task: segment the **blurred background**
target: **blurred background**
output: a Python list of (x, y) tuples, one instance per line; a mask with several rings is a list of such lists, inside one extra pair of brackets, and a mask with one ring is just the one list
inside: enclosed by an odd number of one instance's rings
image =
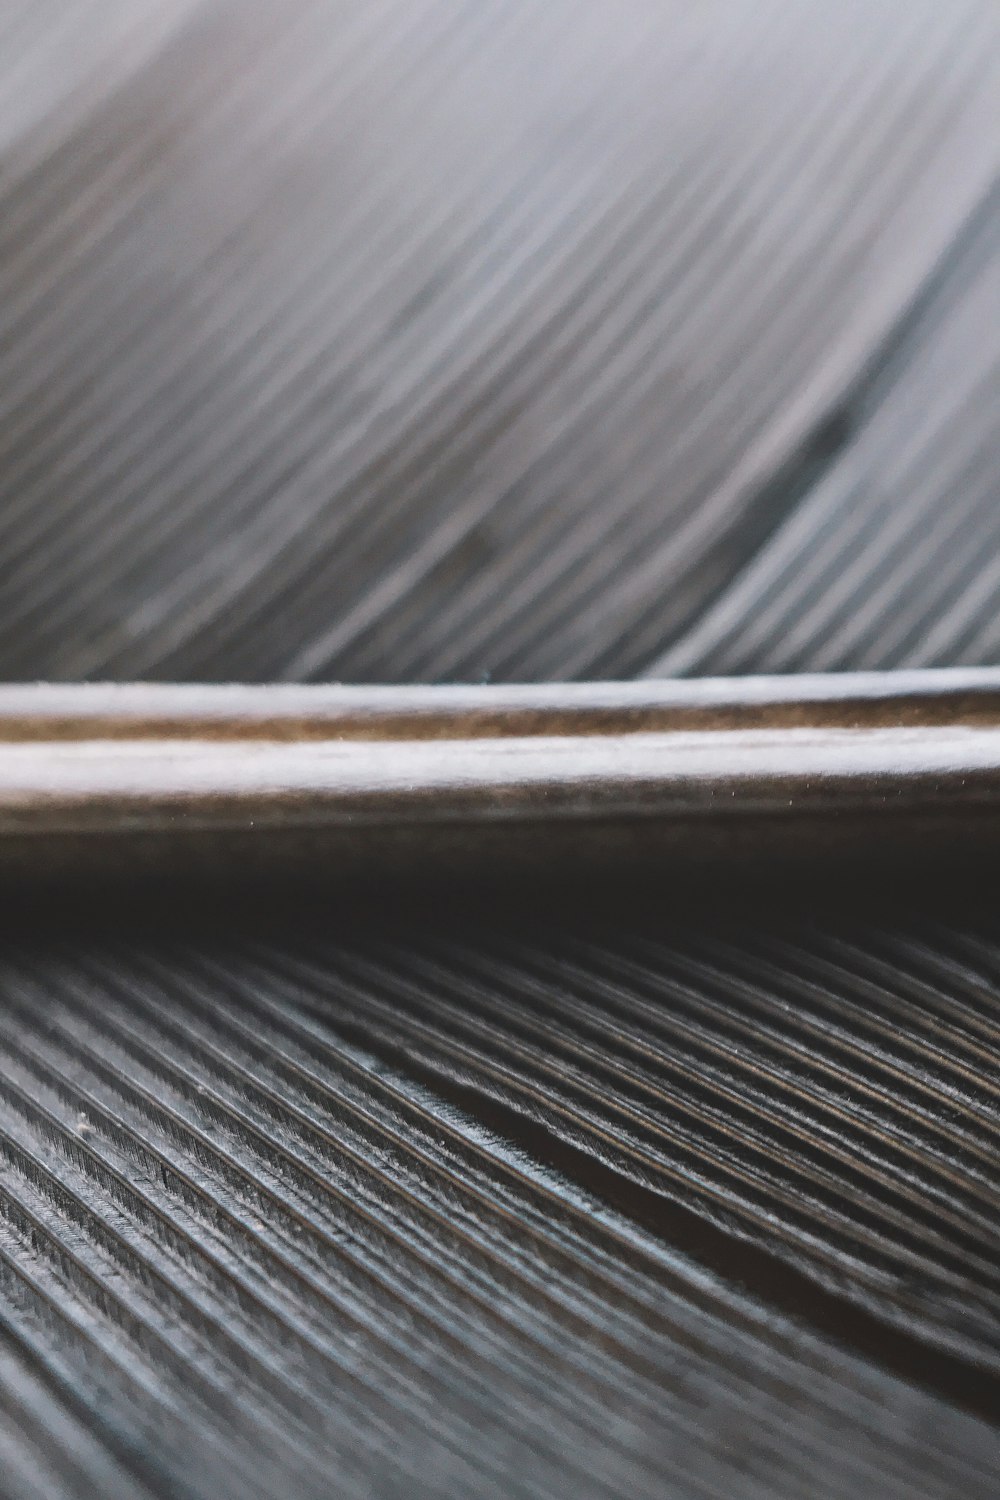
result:
[(1000, 653), (996, 471), (998, 19), (995, 0), (712, 0), (700, 5), (653, 0), (389, 0), (358, 5), (330, 0), (33, 0), (0, 6), (0, 674), (7, 678), (514, 679), (988, 662)]
[[(0, 679), (475, 681), (856, 669), (1000, 663), (1000, 9), (982, 0), (0, 0)], [(329, 912), (293, 930), (90, 931), (5, 932), (0, 967), (0, 1496), (668, 1496), (993, 1496), (1000, 1451), (998, 907), (927, 899), (912, 907), (675, 913), (466, 921), (444, 910), (420, 927)]]

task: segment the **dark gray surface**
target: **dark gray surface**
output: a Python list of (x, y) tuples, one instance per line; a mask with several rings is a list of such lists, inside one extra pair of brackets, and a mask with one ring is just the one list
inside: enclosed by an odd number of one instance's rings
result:
[(100, 1493), (102, 1467), (137, 1475), (153, 1493), (774, 1494), (990, 1495), (999, 1445), (990, 1424), (997, 1386), (995, 1004), (998, 946), (995, 920), (928, 931), (927, 914), (893, 924), (726, 919), (527, 925), (500, 914), (477, 928), (440, 914), (431, 934), (383, 918), (373, 934), (331, 912), (304, 931), (216, 930), (181, 938), (39, 937), (4, 959), (4, 1282), (8, 1325), (6, 1381), (31, 1418), (5, 1445), (23, 1471), (42, 1461), (59, 1477), (48, 1493)]
[[(989, 663), (998, 660), (996, 543), (997, 11), (993, 3), (603, 3), (33, 4), (3, 6), (0, 29), (0, 676), (413, 680)], [(432, 921), (322, 907), (296, 926), (227, 914), (149, 934), (128, 920), (81, 927), (68, 909), (7, 936), (0, 964), (1, 1495), (119, 1495), (992, 1496), (998, 1461), (998, 933), (994, 903), (928, 888), (894, 906), (876, 889), (843, 913), (830, 895), (709, 913), (665, 893), (630, 914), (497, 911), (474, 919), (440, 905)]]

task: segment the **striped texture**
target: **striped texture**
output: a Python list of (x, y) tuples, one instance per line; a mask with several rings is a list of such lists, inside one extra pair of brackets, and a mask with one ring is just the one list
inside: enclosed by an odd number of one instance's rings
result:
[(988, 1426), (998, 1380), (995, 1047), (989, 1016), (1000, 956), (995, 925), (926, 943), (904, 929), (814, 932), (804, 953), (801, 929), (678, 933), (665, 924), (595, 935), (573, 925), (457, 931), (445, 921), (431, 941), (406, 930), (353, 937), (332, 921), (315, 930), (248, 938), (40, 939), (4, 959), (5, 1049), (0, 1126), (5, 1158), (2, 1258), (12, 1367), (52, 1465), (68, 1468), (78, 1446), (50, 1428), (60, 1399), (89, 1435), (83, 1461), (136, 1474), (154, 1493), (324, 1492), (326, 1465), (346, 1452), (345, 1493), (428, 1493), (643, 1494), (807, 1493), (823, 1473), (823, 1494), (989, 1494), (998, 1444)]
[(723, 675), (752, 671), (848, 670), (995, 662), (1000, 652), (1000, 509), (996, 459), (1000, 441), (1000, 349), (993, 333), (1000, 324), (1000, 192), (993, 191), (959, 237), (901, 340), (850, 415), (842, 446), (798, 505), (682, 638), (657, 659), (649, 675), (689, 672)]
[[(996, 294), (996, 231), (982, 230), (999, 159), (1000, 44), (993, 0), (684, 4), (427, 0), (357, 5), (181, 5), (173, 32), (84, 111), (76, 91), (52, 112), (42, 148), (30, 132), (6, 151), (0, 239), (0, 673), (7, 678), (103, 676), (396, 679), (624, 676), (648, 666), (704, 608), (835, 458), (840, 492), (886, 484), (884, 528), (899, 528), (911, 485), (892, 434), (939, 399), (935, 420), (960, 427), (932, 468), (918, 452), (921, 515), (959, 501), (969, 536), (992, 514), (980, 472), (992, 414), (980, 332)], [(43, 47), (49, 31), (27, 6), (23, 27)], [(941, 608), (937, 576), (922, 584), (926, 612)], [(850, 439), (877, 406), (872, 437)]]
[[(9, 1), (0, 26), (0, 676), (412, 680), (800, 670), (998, 661), (996, 356), (1000, 30), (991, 1), (546, 1)], [(663, 891), (637, 911), (468, 914), (316, 911), (299, 919), (87, 923), (58, 910), (32, 928), (7, 913), (0, 959), (0, 1497), (400, 1496), (992, 1497), (1000, 1459), (999, 929), (993, 900), (930, 889), (910, 898), (703, 908)]]

